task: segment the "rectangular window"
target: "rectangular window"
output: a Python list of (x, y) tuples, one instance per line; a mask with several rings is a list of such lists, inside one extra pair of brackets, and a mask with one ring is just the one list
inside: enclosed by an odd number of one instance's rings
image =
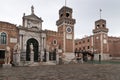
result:
[(85, 43), (85, 41), (82, 42)]
[(89, 42), (90, 42), (89, 38), (88, 41)]
[(76, 42), (75, 45), (78, 45)]
[(81, 44), (81, 42), (78, 43)]
[(88, 50), (90, 48), (88, 45)]

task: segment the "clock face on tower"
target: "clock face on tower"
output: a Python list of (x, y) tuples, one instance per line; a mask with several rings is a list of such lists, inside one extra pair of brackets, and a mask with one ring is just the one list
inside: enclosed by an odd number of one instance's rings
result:
[(69, 25), (66, 29), (67, 34), (68, 33), (72, 33), (72, 29)]

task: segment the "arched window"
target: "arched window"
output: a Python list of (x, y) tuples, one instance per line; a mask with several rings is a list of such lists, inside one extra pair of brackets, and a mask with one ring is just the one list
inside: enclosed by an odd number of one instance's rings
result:
[(0, 36), (1, 38), (0, 37), (1, 41), (0, 39), (1, 43), (2, 44), (6, 44), (7, 38), (7, 37), (6, 33), (2, 32)]

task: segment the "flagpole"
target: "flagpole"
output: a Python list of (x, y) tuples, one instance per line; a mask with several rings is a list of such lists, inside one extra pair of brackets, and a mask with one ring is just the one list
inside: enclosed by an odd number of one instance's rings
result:
[(66, 0), (65, 1), (65, 7), (67, 3), (67, 1)]
[(102, 10), (100, 8), (100, 20), (101, 18), (101, 14)]

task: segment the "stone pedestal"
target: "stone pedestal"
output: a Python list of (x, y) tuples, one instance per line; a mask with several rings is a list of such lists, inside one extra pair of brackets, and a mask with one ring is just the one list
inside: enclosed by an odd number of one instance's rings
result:
[(14, 54), (13, 57), (13, 63), (16, 67), (17, 66), (20, 64), (20, 54)]
[(16, 62), (19, 63), (20, 63), (20, 54), (17, 54), (16, 57), (17, 58)]
[(3, 64), (3, 68), (11, 68), (12, 66), (12, 64)]
[(33, 62), (34, 62), (34, 52), (32, 51), (30, 55), (30, 61)]

